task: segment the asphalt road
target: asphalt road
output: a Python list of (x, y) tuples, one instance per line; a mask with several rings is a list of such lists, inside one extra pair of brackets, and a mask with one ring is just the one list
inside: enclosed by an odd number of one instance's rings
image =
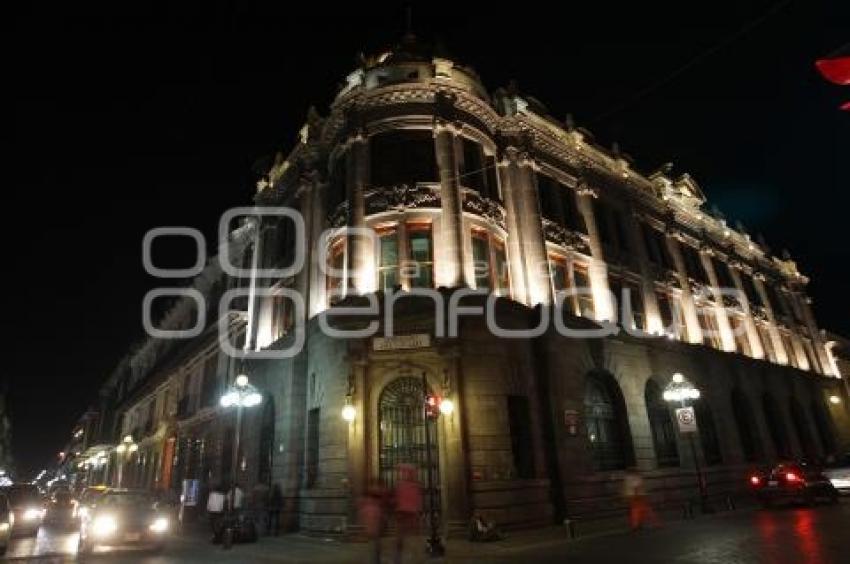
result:
[[(811, 508), (784, 508), (768, 510), (744, 510), (686, 521), (669, 522), (660, 528), (636, 533), (618, 533), (570, 541), (543, 537), (523, 538), (520, 533), (503, 542), (471, 545), (466, 543), (451, 544), (446, 562), (529, 563), (599, 563), (636, 564), (646, 563), (755, 564), (838, 564), (850, 561), (850, 500), (845, 498), (840, 505)], [(259, 543), (235, 546), (230, 552), (211, 545), (203, 537), (175, 538), (163, 553), (126, 552), (95, 555), (90, 561), (101, 563), (157, 563), (280, 562), (368, 562), (368, 547), (363, 544), (348, 544), (309, 539), (295, 535), (262, 539)], [(36, 538), (15, 539), (6, 557), (10, 559), (46, 562), (74, 562), (77, 537), (75, 533), (42, 528)], [(418, 562), (423, 560), (412, 555), (406, 562)], [(391, 562), (390, 555), (386, 553), (384, 561)]]

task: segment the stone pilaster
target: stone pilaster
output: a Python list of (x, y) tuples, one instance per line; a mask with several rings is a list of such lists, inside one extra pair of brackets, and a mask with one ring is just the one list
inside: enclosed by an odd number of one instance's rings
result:
[(503, 201), (505, 207), (508, 236), (507, 244), (509, 266), (513, 298), (517, 301), (525, 304), (529, 304), (527, 289), (526, 274), (523, 262), (521, 240), (521, 233), (516, 192), (518, 168), (516, 164), (517, 152), (515, 148), (509, 147), (505, 149), (503, 158), (498, 162), (498, 169)]
[(691, 290), (689, 278), (679, 243), (679, 239), (673, 234), (668, 234), (667, 239), (668, 249), (675, 265), (681, 288), (681, 305), (683, 312), (688, 335), (689, 342), (701, 344), (703, 340), (702, 330), (700, 325), (695, 302)]
[(741, 299), (744, 316), (744, 323), (753, 357), (761, 359), (767, 357), (753, 317), (750, 304), (744, 288), (739, 269), (735, 265), (730, 265), (730, 274)]
[(550, 304), (552, 301), (548, 259), (542, 227), (540, 207), (536, 179), (534, 162), (525, 154), (520, 154), (517, 164), (518, 189), (517, 194), (521, 202), (519, 206), (519, 221), (521, 232), (521, 244), (526, 274), (526, 285), (528, 300), (527, 305), (532, 307), (538, 304)]
[(764, 304), (768, 319), (768, 328), (778, 363), (783, 364), (789, 364), (789, 354), (794, 354), (793, 351), (787, 351), (782, 340), (778, 327), (775, 314), (764, 285), (763, 277), (757, 274), (753, 274), (753, 282), (763, 304)]
[(655, 292), (655, 278), (650, 263), (648, 253), (641, 231), (641, 227), (637, 217), (632, 213), (626, 215), (628, 223), (627, 232), (631, 242), (631, 247), (637, 251), (638, 265), (641, 276), (641, 287), (646, 319), (646, 332), (660, 335), (663, 329), (661, 317)]
[[(347, 190), (349, 206), (349, 216), (348, 223), (349, 227), (361, 229), (366, 227), (365, 217), (366, 213), (365, 192), (369, 184), (369, 150), (368, 141), (361, 133), (350, 138), (347, 156)], [(374, 291), (376, 284), (374, 250), (371, 239), (362, 235), (355, 235), (348, 238), (348, 266), (350, 273), (348, 278), (353, 286), (352, 291), (358, 294), (364, 294)]]
[(604, 257), (604, 253), (593, 207), (593, 200), (597, 195), (594, 190), (586, 186), (580, 186), (577, 190), (577, 198), (578, 208), (583, 217), (588, 233), (592, 260), (589, 266), (589, 277), (591, 282), (594, 301), (595, 316), (597, 320), (615, 320), (617, 316), (612, 302), (607, 273), (607, 264)]
[[(733, 352), (736, 350), (736, 344), (727, 311), (724, 305), (723, 298), (720, 292), (720, 283), (710, 254), (706, 250), (701, 250), (699, 254), (702, 264), (708, 275), (709, 280), (714, 303), (714, 309), (720, 335), (722, 347), (724, 351)], [(742, 353), (745, 351), (738, 351)]]
[(439, 249), (441, 258), (437, 263), (436, 285), (453, 288), (468, 286), (464, 271), (463, 240), (463, 224), (460, 187), (458, 180), (459, 172), (455, 149), (456, 130), (453, 126), (441, 119), (436, 119), (434, 130), (436, 157), (440, 181), (441, 207), (441, 228)]
[(442, 393), (453, 401), (455, 406), (453, 413), (440, 416), (440, 426), (441, 431), (440, 442), (444, 447), (446, 476), (443, 481), (442, 507), (447, 508), (443, 526), (456, 529), (465, 525), (470, 518), (469, 483), (469, 475), (467, 458), (466, 437), (467, 422), (472, 414), (468, 413), (465, 405), (464, 388), (460, 351), (453, 349), (444, 354), (445, 369)]

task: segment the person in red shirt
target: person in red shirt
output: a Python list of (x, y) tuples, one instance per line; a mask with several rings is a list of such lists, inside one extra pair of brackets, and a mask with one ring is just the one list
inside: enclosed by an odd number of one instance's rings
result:
[(399, 468), (399, 478), (395, 490), (395, 506), (397, 533), (395, 562), (399, 564), (403, 561), (404, 543), (407, 536), (416, 533), (422, 506), (422, 496), (421, 487), (418, 481), (415, 468), (408, 464), (401, 464)]

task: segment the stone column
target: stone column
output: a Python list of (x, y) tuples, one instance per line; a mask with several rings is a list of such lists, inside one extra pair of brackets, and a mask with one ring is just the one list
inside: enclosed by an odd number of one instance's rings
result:
[(795, 298), (797, 299), (807, 327), (810, 333), (814, 350), (821, 368), (821, 373), (828, 375), (834, 375), (831, 366), (831, 361), (824, 341), (818, 328), (811, 306), (812, 300), (801, 291), (794, 294)]
[(516, 195), (520, 199), (519, 212), (519, 222), (522, 236), (520, 241), (526, 274), (527, 305), (532, 307), (540, 303), (548, 305), (552, 302), (550, 278), (548, 264), (548, 260), (542, 226), (542, 217), (539, 201), (535, 170), (535, 163), (525, 154), (520, 154), (518, 161)]
[(768, 328), (778, 363), (785, 364), (789, 364), (789, 354), (794, 354), (793, 351), (786, 351), (785, 347), (779, 332), (773, 307), (770, 301), (764, 286), (764, 278), (755, 272), (753, 275), (753, 282), (763, 304), (764, 304), (768, 319)]
[(677, 235), (668, 233), (667, 239), (668, 249), (674, 262), (679, 279), (681, 288), (681, 306), (683, 310), (688, 336), (689, 343), (703, 344), (703, 336), (695, 304), (691, 290), (689, 278), (680, 247)]
[(640, 218), (633, 213), (625, 214), (628, 222), (627, 232), (631, 242), (631, 248), (637, 250), (638, 264), (641, 275), (641, 287), (646, 319), (646, 332), (654, 334), (662, 335), (663, 326), (656, 296), (654, 273), (650, 265), (649, 257), (641, 231)]
[(444, 526), (453, 530), (463, 530), (470, 519), (469, 486), (469, 473), (467, 460), (466, 433), (468, 422), (473, 415), (466, 410), (464, 385), (461, 364), (461, 352), (453, 347), (443, 355), (444, 364), (443, 385), (448, 385), (450, 392), (447, 396), (454, 402), (455, 408), (452, 414), (440, 416), (440, 444), (444, 445), (442, 450), (445, 455), (445, 475), (442, 479), (442, 506), (445, 510)]
[[(368, 139), (360, 133), (350, 138), (347, 156), (347, 191), (349, 206), (348, 226), (355, 228), (366, 228), (366, 213), (365, 192), (369, 184), (369, 152)], [(375, 290), (376, 282), (376, 275), (372, 240), (365, 236), (357, 235), (348, 237), (348, 266), (350, 273), (348, 279), (353, 285), (353, 292), (361, 295)]]
[(577, 198), (578, 208), (583, 217), (588, 232), (591, 255), (591, 263), (589, 267), (589, 277), (591, 282), (593, 295), (595, 316), (597, 320), (613, 320), (617, 318), (611, 298), (604, 253), (593, 207), (593, 199), (598, 196), (593, 189), (586, 186), (579, 186), (577, 190)]
[(730, 274), (741, 299), (741, 303), (744, 314), (744, 322), (750, 347), (754, 358), (762, 359), (766, 357), (765, 351), (753, 317), (748, 298), (746, 295), (738, 265), (730, 264)]
[(407, 225), (403, 218), (397, 223), (397, 230), (396, 234), (398, 243), (398, 259), (400, 267), (399, 274), (399, 282), (403, 290), (409, 291), (411, 286), (409, 278), (405, 274), (405, 270), (404, 265), (410, 261), (409, 245), (407, 244), (408, 236)]
[(326, 295), (326, 285), (324, 265), (320, 264), (320, 259), (323, 255), (317, 247), (322, 233), (327, 226), (327, 212), (325, 208), (325, 195), (328, 189), (328, 183), (320, 179), (318, 175), (314, 177), (309, 196), (311, 202), (309, 227), (305, 228), (305, 241), (307, 256), (305, 268), (309, 269), (310, 276), (309, 283), (309, 294), (305, 294), (306, 315), (308, 320), (324, 310), (327, 302)]
[(460, 187), (458, 180), (459, 173), (455, 150), (456, 127), (441, 119), (435, 119), (434, 131), (436, 157), (440, 181), (441, 208), (440, 259), (437, 265), (436, 285), (452, 288), (468, 286), (464, 271), (463, 244), (463, 224)]
[(348, 475), (351, 506), (353, 522), (357, 522), (357, 503), (362, 497), (366, 491), (368, 478), (367, 459), (367, 450), (368, 446), (366, 432), (369, 423), (368, 418), (368, 392), (366, 384), (367, 361), (358, 358), (351, 360), (351, 374), (349, 375), (352, 395), (352, 402), (356, 410), (355, 420), (348, 424)]
[(517, 182), (516, 176), (518, 168), (516, 164), (517, 150), (513, 147), (507, 147), (504, 151), (503, 157), (498, 164), (499, 179), (506, 213), (506, 226), (508, 233), (508, 238), (506, 242), (513, 297), (516, 301), (529, 305), (527, 290), (526, 275), (523, 263), (521, 239), (521, 233), (517, 198), (515, 193)]
[(732, 352), (736, 351), (737, 346), (730, 323), (727, 311), (724, 305), (723, 298), (719, 290), (720, 284), (717, 274), (715, 270), (710, 251), (702, 250), (699, 252), (701, 261), (709, 279), (711, 292), (715, 303), (714, 309), (720, 335), (723, 351)]

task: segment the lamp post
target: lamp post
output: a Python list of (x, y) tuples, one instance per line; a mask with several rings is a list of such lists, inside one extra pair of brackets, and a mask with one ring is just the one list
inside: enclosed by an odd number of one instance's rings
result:
[(429, 536), (426, 540), (426, 552), (432, 557), (442, 557), (445, 553), (445, 548), (439, 535), (435, 499), (435, 492), (432, 462), (430, 420), (436, 421), (440, 415), (451, 415), (454, 409), (454, 404), (450, 399), (436, 396), (429, 394), (425, 372), (422, 376), (424, 424), (425, 437), (429, 508)]
[(126, 435), (120, 444), (115, 449), (119, 458), (118, 463), (117, 488), (121, 488), (123, 481), (123, 469), (126, 458), (138, 450), (138, 445), (133, 440), (132, 435)]
[(238, 462), (240, 446), (243, 408), (248, 408), (258, 405), (262, 402), (262, 397), (257, 388), (250, 384), (246, 375), (242, 374), (236, 377), (233, 384), (220, 399), (220, 405), (225, 408), (236, 406), (236, 423), (234, 435), (234, 446), (231, 470), (232, 482), (230, 490), (230, 499), (227, 505), (227, 517), (225, 521), (225, 548), (230, 548), (227, 539), (232, 539), (234, 522), (233, 515), (236, 499), (236, 478), (238, 470)]
[[(688, 406), (688, 402), (698, 400), (701, 396), (700, 391), (680, 373), (675, 373), (663, 393), (663, 399), (670, 403), (679, 404), (680, 408), (676, 409), (677, 423), (682, 434), (687, 436), (693, 459), (700, 499), (701, 509), (704, 514), (711, 511), (709, 504), (706, 481), (698, 457), (694, 437), (697, 427), (696, 418), (693, 407)], [(683, 430), (685, 426), (693, 427), (687, 431)]]

